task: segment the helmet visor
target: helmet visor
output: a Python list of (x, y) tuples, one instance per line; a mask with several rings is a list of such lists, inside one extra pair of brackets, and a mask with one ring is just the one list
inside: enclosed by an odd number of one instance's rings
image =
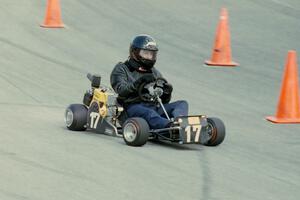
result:
[(149, 50), (141, 49), (139, 53), (139, 56), (144, 59), (148, 60), (155, 61), (157, 56), (157, 51)]

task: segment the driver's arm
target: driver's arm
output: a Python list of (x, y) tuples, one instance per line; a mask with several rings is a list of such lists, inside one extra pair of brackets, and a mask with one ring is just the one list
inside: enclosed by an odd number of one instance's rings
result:
[(119, 94), (121, 96), (127, 97), (131, 92), (132, 93), (136, 92), (136, 88), (133, 82), (128, 81), (128, 79), (126, 71), (122, 66), (122, 64), (117, 64), (115, 68), (113, 70), (110, 77), (111, 85), (115, 92)]
[[(162, 102), (165, 104), (170, 102), (172, 96), (173, 86), (169, 83), (167, 81), (165, 85), (164, 83), (164, 89), (163, 89), (164, 91), (162, 96), (161, 97)], [(157, 78), (163, 78), (162, 74), (157, 70), (154, 67), (153, 72), (155, 73)]]

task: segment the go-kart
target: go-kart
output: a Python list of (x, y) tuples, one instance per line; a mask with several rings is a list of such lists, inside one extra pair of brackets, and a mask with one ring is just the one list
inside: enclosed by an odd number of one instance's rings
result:
[(149, 140), (159, 140), (182, 144), (200, 144), (208, 146), (215, 146), (221, 144), (225, 137), (225, 128), (224, 124), (220, 119), (203, 115), (181, 116), (171, 120), (160, 98), (163, 93), (164, 85), (167, 81), (163, 78), (159, 78), (153, 82), (141, 84), (138, 90), (138, 94), (141, 99), (146, 102), (156, 102), (164, 111), (166, 118), (173, 122), (171, 127), (159, 129), (150, 129), (148, 124), (145, 119), (137, 117), (128, 118), (124, 109), (117, 101), (117, 94), (113, 92), (113, 90), (107, 87), (100, 86), (101, 78), (99, 75), (95, 75), (87, 74), (87, 78), (91, 81), (91, 89), (86, 92), (83, 99), (83, 104), (72, 104), (68, 106), (65, 112), (65, 121), (68, 129), (74, 131), (83, 131), (87, 129), (92, 130), (97, 133), (103, 133), (111, 136), (122, 137), (127, 145), (132, 146), (142, 146)]

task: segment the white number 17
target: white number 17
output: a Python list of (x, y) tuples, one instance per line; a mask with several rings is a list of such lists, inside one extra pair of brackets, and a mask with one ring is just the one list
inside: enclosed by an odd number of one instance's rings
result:
[[(196, 132), (194, 140), (194, 142), (199, 142), (200, 138), (201, 125), (193, 125), (192, 128), (193, 130), (192, 131), (195, 132)], [(191, 126), (187, 126), (185, 129), (185, 131), (187, 138), (187, 143), (190, 143), (191, 141), (191, 130)]]
[(90, 113), (91, 120), (90, 127), (96, 129), (97, 125), (99, 121), (100, 116), (99, 113), (93, 112)]

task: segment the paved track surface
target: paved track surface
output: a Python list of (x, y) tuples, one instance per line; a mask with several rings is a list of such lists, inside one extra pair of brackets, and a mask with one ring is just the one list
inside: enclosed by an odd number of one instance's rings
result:
[[(62, 14), (66, 29), (44, 29), (38, 26), (43, 21), (46, 2), (30, 0), (22, 1), (1, 0), (0, 9), (0, 112), (0, 200), (48, 200), (143, 199), (231, 200), (235, 199), (248, 200), (298, 200), (300, 196), (300, 126), (295, 124), (291, 125), (273, 124), (265, 121), (264, 117), (275, 113), (287, 50), (294, 49), (300, 52), (300, 2), (296, 0), (266, 0), (230, 1), (188, 0), (184, 1), (150, 0), (105, 1), (97, 0), (61, 0)], [(147, 33), (155, 37), (160, 47), (157, 67), (174, 86), (174, 99), (188, 99), (191, 114), (203, 114), (220, 117), (226, 123), (227, 135), (223, 144), (212, 148), (200, 146), (182, 146), (148, 142), (144, 147), (134, 148), (126, 146), (122, 139), (103, 135), (83, 132), (71, 132), (65, 129), (63, 117), (65, 107), (71, 103), (81, 102), (84, 91), (89, 88), (89, 83), (85, 77), (87, 72), (102, 74), (104, 84), (109, 85), (109, 74), (116, 63), (127, 58), (129, 42), (138, 33)], [(233, 60), (240, 63), (240, 67), (232, 68), (205, 67), (202, 62), (210, 56), (221, 6), (227, 6), (229, 13)]]

